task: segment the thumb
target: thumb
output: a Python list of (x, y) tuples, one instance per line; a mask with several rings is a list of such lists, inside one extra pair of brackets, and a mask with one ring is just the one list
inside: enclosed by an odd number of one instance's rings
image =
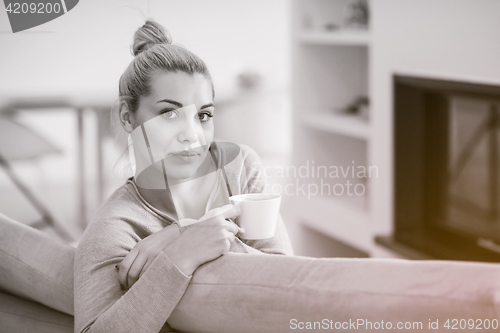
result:
[[(233, 216), (234, 212), (233, 210), (234, 206), (230, 204), (228, 204), (223, 206), (212, 209), (199, 219), (199, 221), (201, 221), (209, 219), (216, 216), (221, 215), (226, 219), (226, 218), (230, 218)], [(240, 214), (238, 214), (234, 216), (238, 216)], [(230, 214), (228, 215), (226, 217), (226, 214)]]
[(221, 215), (225, 218), (223, 219), (233, 219), (237, 217), (241, 214), (241, 208), (238, 206), (240, 205), (227, 205), (222, 207), (227, 207), (222, 213)]
[(184, 227), (199, 222), (198, 220), (190, 218), (183, 218), (185, 219), (180, 219), (176, 222), (178, 223), (180, 227)]

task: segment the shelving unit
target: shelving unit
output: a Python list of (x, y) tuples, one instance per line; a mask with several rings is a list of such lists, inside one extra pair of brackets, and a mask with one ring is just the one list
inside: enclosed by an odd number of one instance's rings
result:
[[(293, 162), (296, 167), (315, 160), (315, 165), (342, 165), (357, 164), (378, 167), (378, 176), (367, 179), (367, 190), (362, 198), (325, 195), (321, 197), (298, 198), (292, 207), (299, 225), (304, 225), (358, 249), (368, 250), (372, 257), (417, 257), (405, 250), (397, 249), (392, 238), (396, 227), (396, 186), (402, 182), (395, 177), (397, 173), (395, 140), (394, 75), (433, 79), (497, 85), (500, 81), (500, 67), (496, 65), (500, 52), (497, 35), (499, 21), (488, 13), (497, 13), (500, 5), (496, 2), (480, 3), (463, 1), (456, 4), (456, 15), (447, 15), (448, 7), (439, 2), (428, 0), (402, 3), (396, 0), (386, 1), (368, 0), (372, 31), (347, 31), (341, 29), (346, 6), (352, 0), (292, 0), (292, 54)], [(342, 119), (333, 112), (344, 108), (359, 95), (368, 96), (370, 101), (369, 121), (348, 118)], [(482, 17), (482, 20), (468, 20), (467, 36), (458, 40), (454, 36), (455, 30), (463, 26), (464, 17)], [(406, 209), (408, 215), (418, 213), (404, 205), (397, 208)], [(342, 181), (337, 179), (328, 179), (329, 186)], [(307, 179), (309, 183), (318, 183), (318, 179)], [(411, 156), (411, 150), (406, 149), (406, 155)], [(381, 246), (373, 241), (376, 236)], [(442, 20), (446, 15), (446, 25)]]
[[(294, 132), (294, 151), (293, 162), (296, 166), (309, 165), (344, 168), (364, 167), (367, 171), (369, 164), (368, 160), (371, 135), (370, 121), (355, 115), (340, 114), (332, 110), (340, 110), (360, 96), (369, 96), (368, 76), (369, 65), (370, 32), (366, 30), (340, 30), (329, 31), (326, 27), (333, 24), (340, 27), (347, 0), (294, 0), (293, 5), (293, 37), (293, 95), (292, 99)], [(316, 183), (320, 186), (327, 182), (329, 187), (346, 188), (347, 183), (364, 187), (363, 195), (331, 194), (314, 196), (296, 203), (298, 207), (297, 222), (364, 252), (370, 253), (373, 240), (370, 222), (370, 189), (369, 178), (360, 178), (355, 174), (349, 172), (339, 178), (311, 179), (308, 183)]]

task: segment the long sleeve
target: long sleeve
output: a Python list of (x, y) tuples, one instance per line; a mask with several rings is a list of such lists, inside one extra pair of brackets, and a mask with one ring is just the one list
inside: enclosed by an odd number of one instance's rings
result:
[(118, 272), (115, 267), (129, 252), (139, 240), (132, 227), (123, 221), (98, 221), (89, 225), (77, 250), (75, 262), (75, 332), (104, 332), (108, 333), (117, 332), (147, 332), (172, 331), (166, 321), (186, 290), (191, 278), (183, 274), (173, 263), (164, 252), (160, 253), (140, 279), (128, 291), (121, 291), (118, 279)]

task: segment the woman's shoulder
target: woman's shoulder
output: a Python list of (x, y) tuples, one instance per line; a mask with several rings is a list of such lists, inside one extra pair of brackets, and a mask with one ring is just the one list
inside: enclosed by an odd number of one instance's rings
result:
[(92, 218), (90, 222), (100, 221), (123, 217), (129, 217), (137, 215), (143, 215), (144, 209), (134, 194), (133, 186), (128, 179), (124, 184), (112, 193), (99, 208)]
[(250, 147), (246, 145), (240, 145), (242, 158), (245, 162), (246, 165), (250, 165), (254, 163), (261, 163), (261, 161), (260, 157), (255, 150), (254, 150)]
[(148, 220), (144, 209), (136, 199), (131, 189), (131, 184), (127, 181), (126, 183), (114, 191), (111, 195), (100, 207), (90, 220), (80, 241), (78, 248), (80, 252), (97, 251), (107, 255), (111, 248), (115, 248), (118, 250), (130, 246), (147, 235), (141, 235), (148, 230), (146, 225)]
[(142, 229), (148, 230), (148, 223), (152, 222), (148, 217), (148, 212), (135, 193), (133, 185), (129, 179), (122, 186), (115, 190), (103, 204), (99, 208), (90, 220), (84, 235), (89, 233), (96, 234), (110, 232), (122, 231), (128, 233), (132, 232), (135, 233)]

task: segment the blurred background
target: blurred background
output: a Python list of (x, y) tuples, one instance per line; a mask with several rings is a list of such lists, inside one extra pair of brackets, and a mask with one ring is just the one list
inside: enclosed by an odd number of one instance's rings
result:
[(212, 74), (216, 91), (216, 139), (250, 145), (261, 156), (270, 184), (267, 190), (283, 195), (282, 213), (297, 254), (319, 257), (392, 257), (500, 261), (500, 6), (497, 0), (214, 0), (210, 1), (192, 0), (84, 0), (65, 15), (40, 26), (13, 35), (4, 6), (0, 12), (0, 212), (75, 245), (92, 216), (104, 200), (132, 174), (124, 154), (127, 136), (110, 128), (110, 111), (117, 100), (118, 79), (133, 58), (130, 52), (133, 34), (149, 17), (168, 28), (175, 43), (182, 44), (205, 60)]
[[(104, 199), (130, 176), (126, 158), (119, 158), (126, 147), (126, 140), (110, 131), (109, 112), (118, 95), (118, 80), (132, 59), (130, 49), (134, 32), (149, 18), (155, 19), (169, 30), (175, 43), (183, 45), (201, 57), (209, 65), (216, 89), (216, 101), (220, 115), (216, 125), (218, 137), (232, 137), (233, 141), (250, 144), (263, 155), (287, 155), (290, 150), (290, 104), (288, 100), (290, 51), (289, 42), (289, 4), (286, 0), (269, 3), (262, 1), (106, 1), (82, 1), (68, 14), (38, 27), (15, 34), (10, 33), (10, 26), (5, 8), (0, 9), (1, 52), (0, 104), (4, 111), (2, 115), (28, 127), (54, 147), (54, 151), (44, 151), (38, 156), (18, 158), (11, 162), (13, 170), (58, 221), (70, 227), (75, 237)], [(40, 214), (24, 197), (4, 172), (0, 172), (0, 212), (27, 223), (39, 220)], [(265, 124), (263, 116), (274, 121), (272, 138), (259, 138), (242, 124)], [(2, 145), (15, 146), (15, 150), (34, 148), (26, 134), (15, 140), (5, 129), (1, 137)], [(246, 77), (251, 89), (243, 89)]]

